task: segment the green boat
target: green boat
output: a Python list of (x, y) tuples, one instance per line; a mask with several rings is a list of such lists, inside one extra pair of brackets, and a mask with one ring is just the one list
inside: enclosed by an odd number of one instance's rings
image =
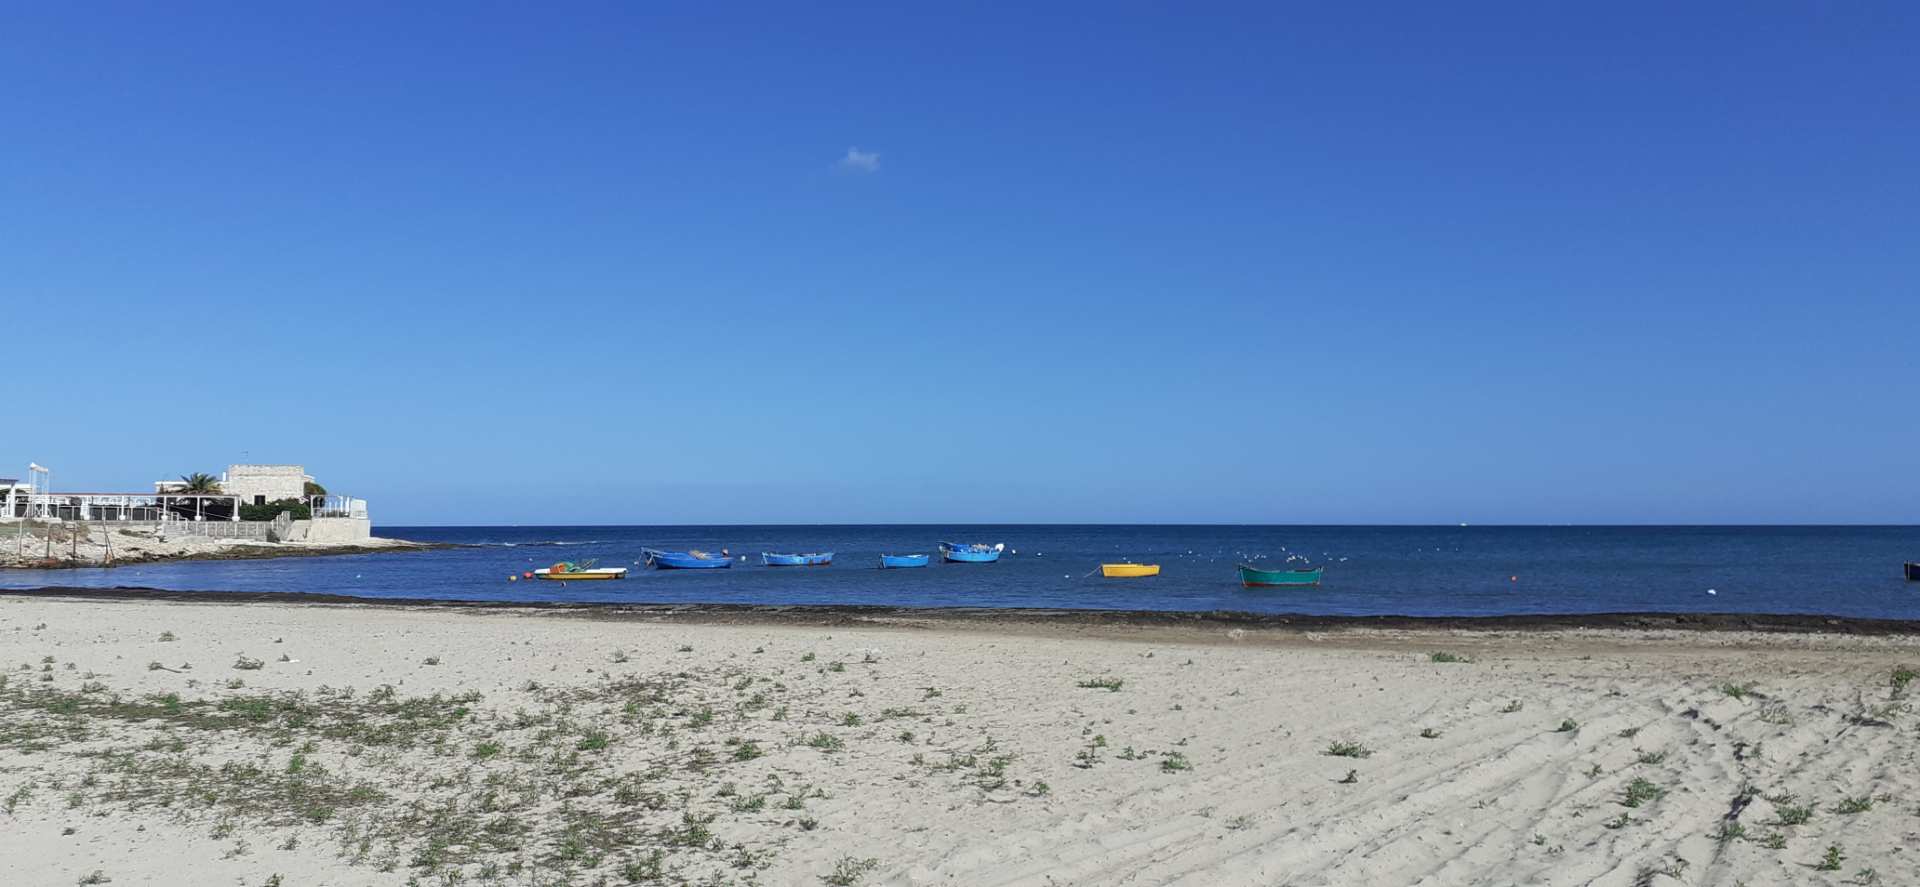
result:
[(1244, 587), (1295, 586), (1317, 586), (1321, 584), (1324, 567), (1281, 570), (1263, 570), (1244, 564), (1237, 565), (1240, 579)]

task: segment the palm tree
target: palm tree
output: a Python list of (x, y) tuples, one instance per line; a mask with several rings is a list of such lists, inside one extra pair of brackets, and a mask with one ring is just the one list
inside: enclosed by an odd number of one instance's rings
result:
[(176, 492), (191, 494), (214, 494), (220, 492), (219, 481), (213, 475), (197, 472), (189, 475), (180, 476), (182, 485)]

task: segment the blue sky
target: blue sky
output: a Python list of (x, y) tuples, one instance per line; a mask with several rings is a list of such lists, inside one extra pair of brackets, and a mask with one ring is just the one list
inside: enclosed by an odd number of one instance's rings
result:
[(605, 4), (213, 5), (17, 4), (0, 16), (0, 298), (11, 326), (0, 475), (32, 459), (54, 466), (59, 487), (119, 488), (241, 460), (302, 462), (333, 489), (370, 497), (379, 523), (574, 523), (964, 521), (1268, 522), (1920, 522), (1920, 17), (1909, 4), (1550, 4), (1054, 5), (1044, 9)]

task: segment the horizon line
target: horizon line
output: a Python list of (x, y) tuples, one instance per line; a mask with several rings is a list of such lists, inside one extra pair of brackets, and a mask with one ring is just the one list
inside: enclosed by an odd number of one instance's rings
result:
[(807, 523), (783, 522), (665, 523), (565, 523), (461, 524), (417, 523), (373, 524), (375, 528), (416, 528), (477, 529), (549, 527), (640, 528), (671, 527), (994, 527), (1020, 526), (1047, 527), (1204, 527), (1383, 528), (1568, 528), (1755, 528), (1776, 527), (1920, 529), (1920, 523), (1788, 523), (1784, 522), (1668, 523), (1470, 523), (1260, 523), (1238, 522), (1077, 522), (1045, 521), (963, 522), (829, 522)]

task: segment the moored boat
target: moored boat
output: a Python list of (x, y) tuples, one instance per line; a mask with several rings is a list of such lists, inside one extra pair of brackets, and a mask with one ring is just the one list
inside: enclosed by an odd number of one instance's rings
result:
[(827, 552), (796, 554), (786, 554), (762, 552), (763, 563), (767, 566), (825, 566), (830, 564), (834, 556), (834, 552)]
[(900, 555), (893, 555), (881, 554), (881, 569), (914, 568), (927, 567), (931, 556), (924, 554)]
[(541, 580), (560, 581), (587, 581), (624, 579), (628, 568), (622, 567), (595, 568), (592, 561), (582, 563), (560, 562), (548, 567), (532, 571), (534, 577)]
[(1110, 563), (1103, 563), (1100, 568), (1104, 578), (1133, 578), (1157, 576), (1160, 572), (1160, 566), (1156, 564)]
[(665, 551), (650, 549), (642, 549), (647, 563), (659, 569), (722, 569), (731, 567), (732, 561), (725, 551), (718, 554), (696, 550), (682, 551)]
[(1913, 581), (1920, 582), (1920, 563), (1910, 562), (1904, 564), (1905, 577), (1907, 581)]
[(1321, 583), (1324, 567), (1278, 570), (1264, 570), (1245, 564), (1238, 564), (1237, 568), (1243, 587), (1293, 586), (1316, 586)]
[(1001, 543), (991, 546), (981, 543), (963, 545), (949, 542), (941, 542), (938, 547), (944, 561), (962, 563), (989, 563), (996, 562), (1005, 548), (1005, 544)]

